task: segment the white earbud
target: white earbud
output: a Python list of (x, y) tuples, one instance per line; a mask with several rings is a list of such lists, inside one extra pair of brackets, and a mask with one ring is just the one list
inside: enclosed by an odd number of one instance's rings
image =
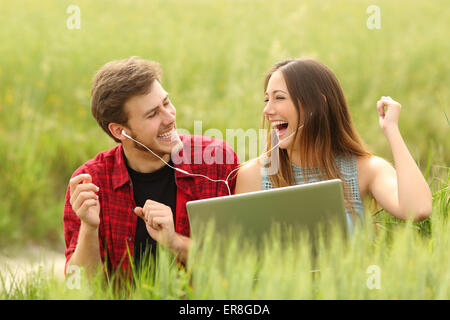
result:
[(126, 137), (131, 139), (131, 137), (126, 134), (124, 130), (122, 130), (121, 133), (123, 135)]

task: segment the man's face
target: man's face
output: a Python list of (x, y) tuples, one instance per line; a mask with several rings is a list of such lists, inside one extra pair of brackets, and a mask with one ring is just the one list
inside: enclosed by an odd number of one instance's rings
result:
[[(176, 110), (169, 100), (168, 93), (164, 90), (159, 82), (155, 80), (148, 94), (135, 96), (129, 99), (125, 104), (125, 110), (128, 114), (128, 126), (124, 129), (131, 137), (143, 144), (160, 156), (171, 153), (172, 149), (177, 144), (178, 140), (176, 130)], [(134, 148), (147, 152), (149, 151), (133, 141)]]

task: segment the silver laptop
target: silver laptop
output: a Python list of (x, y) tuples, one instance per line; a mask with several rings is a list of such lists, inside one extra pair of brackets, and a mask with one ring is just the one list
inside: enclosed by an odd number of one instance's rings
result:
[(306, 233), (310, 235), (316, 235), (319, 229), (325, 232), (331, 226), (338, 226), (344, 236), (348, 234), (342, 183), (340, 179), (331, 180), (272, 189), (250, 193), (240, 194), (230, 196), (191, 201), (186, 204), (190, 223), (191, 237), (195, 240), (209, 223), (213, 223), (215, 235), (223, 235), (227, 237), (234, 232), (240, 233), (247, 240), (260, 242), (264, 236), (269, 234), (276, 225), (283, 231), (287, 229), (295, 236)]

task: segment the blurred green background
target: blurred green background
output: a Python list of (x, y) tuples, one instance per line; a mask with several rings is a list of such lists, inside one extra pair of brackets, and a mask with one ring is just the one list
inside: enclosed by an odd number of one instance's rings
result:
[[(166, 0), (162, 1), (104, 1), (21, 0), (0, 2), (0, 147), (6, 157), (0, 164), (0, 248), (15, 244), (35, 243), (60, 247), (63, 243), (62, 213), (68, 181), (74, 170), (99, 152), (111, 147), (115, 144), (99, 127), (90, 113), (90, 90), (94, 74), (106, 62), (135, 55), (160, 62), (164, 70), (163, 83), (177, 109), (177, 126), (192, 131), (194, 120), (203, 120), (203, 129), (216, 128), (222, 130), (260, 128), (264, 104), (263, 81), (265, 73), (275, 62), (288, 58), (307, 56), (317, 58), (334, 71), (342, 85), (357, 129), (372, 152), (392, 161), (390, 148), (378, 125), (378, 118), (375, 105), (380, 96), (388, 94), (403, 105), (399, 127), (411, 152), (432, 186), (448, 179), (450, 160), (449, 118), (450, 86), (450, 63), (448, 57), (450, 50), (450, 8), (447, 1), (249, 1)], [(373, 3), (381, 8), (381, 29), (368, 29), (365, 22), (372, 15), (365, 10)], [(70, 30), (66, 24), (71, 14), (65, 11), (72, 3), (80, 8), (81, 28)]]

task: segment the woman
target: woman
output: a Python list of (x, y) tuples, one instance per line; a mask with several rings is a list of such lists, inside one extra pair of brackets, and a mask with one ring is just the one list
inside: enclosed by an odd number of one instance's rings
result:
[(272, 172), (265, 168), (269, 157), (265, 156), (249, 162), (239, 169), (235, 193), (243, 193), (310, 182), (339, 178), (344, 182), (344, 195), (348, 222), (351, 226), (357, 216), (364, 217), (361, 199), (368, 195), (372, 196), (387, 212), (400, 219), (412, 218), (416, 221), (426, 219), (432, 212), (432, 199), (429, 187), (406, 146), (399, 131), (398, 122), (401, 105), (389, 97), (382, 97), (377, 103), (380, 126), (391, 147), (396, 170), (385, 160), (369, 153), (365, 148), (353, 125), (341, 86), (333, 73), (323, 64), (313, 59), (297, 59), (283, 61), (274, 65), (265, 78), (265, 98), (264, 119), (269, 122), (275, 131), (279, 141), (279, 149), (274, 149), (269, 138), (267, 151), (279, 153), (278, 171)]

